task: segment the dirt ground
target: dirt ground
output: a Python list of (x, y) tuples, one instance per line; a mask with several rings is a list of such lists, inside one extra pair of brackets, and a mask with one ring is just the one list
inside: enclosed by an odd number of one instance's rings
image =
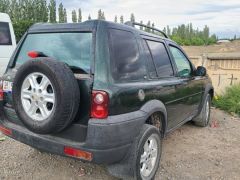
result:
[[(212, 109), (211, 126), (203, 128), (196, 127), (190, 123), (189, 123), (178, 129), (166, 137), (163, 142), (163, 150), (161, 162), (161, 166), (158, 171), (156, 179), (171, 180), (196, 180), (214, 179), (229, 180), (240, 179), (240, 118), (233, 117), (219, 110)], [(35, 179), (39, 180), (50, 179), (52, 180), (79, 179), (83, 180), (88, 179), (99, 179), (114, 180), (115, 178), (109, 175), (104, 167), (87, 163), (80, 162), (75, 160), (46, 153), (42, 153), (28, 146), (7, 138), (5, 140), (0, 142), (0, 180), (7, 179)]]

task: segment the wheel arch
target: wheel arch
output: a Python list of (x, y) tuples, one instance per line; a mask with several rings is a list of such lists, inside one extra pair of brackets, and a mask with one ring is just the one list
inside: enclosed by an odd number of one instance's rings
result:
[(166, 107), (163, 102), (162, 102), (158, 100), (151, 100), (149, 101), (142, 106), (141, 111), (143, 111), (147, 113), (146, 120), (145, 119), (145, 124), (149, 124), (149, 122), (148, 122), (152, 115), (156, 114), (156, 113), (162, 116), (162, 128), (161, 132), (163, 137), (164, 137), (167, 130), (167, 111)]
[(206, 85), (205, 88), (204, 93), (202, 97), (202, 99), (199, 105), (197, 116), (199, 115), (202, 109), (204, 102), (205, 99), (208, 94), (212, 95), (211, 96), (212, 99), (214, 95), (214, 89), (211, 83), (210, 83)]

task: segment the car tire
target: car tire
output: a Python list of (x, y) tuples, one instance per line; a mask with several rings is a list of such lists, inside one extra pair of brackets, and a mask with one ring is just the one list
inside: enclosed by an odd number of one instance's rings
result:
[[(29, 60), (20, 67), (17, 72), (13, 84), (13, 104), (16, 112), (19, 118), (26, 127), (33, 132), (41, 134), (45, 134), (56, 133), (61, 131), (69, 125), (73, 121), (78, 110), (79, 105), (80, 101), (80, 92), (79, 88), (78, 83), (73, 73), (69, 67), (65, 63), (49, 58), (34, 58), (36, 59)], [(32, 93), (28, 96), (26, 96), (26, 100), (24, 99), (26, 90), (25, 86), (28, 88), (26, 93)], [(27, 111), (27, 107), (35, 106), (31, 110)], [(41, 91), (40, 87), (44, 87)], [(49, 95), (50, 99), (46, 99)], [(47, 82), (44, 84), (45, 80)]]
[[(135, 149), (136, 157), (135, 171), (136, 179), (145, 180), (153, 180), (159, 167), (160, 160), (162, 151), (162, 142), (161, 135), (159, 131), (160, 130), (155, 127), (150, 125), (145, 124), (140, 132), (140, 133), (137, 139), (136, 138), (137, 149)], [(156, 142), (156, 146), (152, 145), (152, 149), (150, 144), (154, 142), (155, 144)], [(148, 148), (149, 152), (146, 152)], [(148, 167), (148, 166), (152, 166), (153, 167)], [(157, 151), (154, 153), (152, 152)], [(155, 158), (155, 163), (154, 161)]]
[[(112, 175), (118, 178), (123, 179), (145, 180), (153, 180), (158, 169), (160, 161), (162, 149), (162, 140), (161, 135), (159, 129), (151, 125), (145, 124), (144, 124), (140, 131), (139, 135), (136, 137), (131, 146), (128, 153), (122, 161), (118, 163), (109, 165), (107, 167), (108, 172)], [(152, 171), (149, 175), (148, 177), (142, 177), (140, 170), (141, 170), (141, 163), (140, 165), (141, 156), (143, 153), (143, 147), (147, 140), (152, 136), (156, 139), (158, 150), (157, 156), (156, 160), (155, 165)]]
[(209, 125), (210, 117), (210, 115), (211, 111), (210, 112), (211, 104), (211, 98), (210, 94), (207, 94), (204, 100), (204, 102), (200, 113), (198, 117), (194, 118), (193, 121), (196, 126), (205, 127)]

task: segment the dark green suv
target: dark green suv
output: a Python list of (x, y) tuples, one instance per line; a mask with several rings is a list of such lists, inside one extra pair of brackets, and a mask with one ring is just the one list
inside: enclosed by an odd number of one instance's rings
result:
[[(129, 23), (125, 25), (96, 20), (72, 24), (35, 24), (26, 33), (18, 45), (1, 80), (0, 95), (0, 130), (10, 137), (40, 150), (71, 157), (100, 164), (106, 164), (109, 172), (118, 177), (132, 177), (136, 179), (153, 179), (158, 169), (161, 155), (162, 139), (168, 133), (187, 122), (191, 121), (200, 126), (207, 126), (209, 122), (211, 98), (213, 97), (213, 87), (204, 67), (195, 68), (179, 45), (171, 40), (160, 30), (136, 23)], [(134, 25), (144, 26), (148, 32), (138, 30)]]

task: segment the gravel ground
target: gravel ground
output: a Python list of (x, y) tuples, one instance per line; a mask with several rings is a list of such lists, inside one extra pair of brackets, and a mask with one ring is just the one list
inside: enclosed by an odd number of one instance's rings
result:
[[(203, 128), (196, 127), (189, 123), (178, 129), (165, 138), (163, 144), (163, 151), (161, 163), (161, 166), (158, 171), (156, 179), (169, 179), (173, 180), (178, 179), (184, 180), (207, 179), (227, 179), (236, 180), (240, 179), (240, 118), (233, 117), (219, 110), (212, 109), (211, 127)], [(41, 180), (48, 179), (58, 180), (71, 179), (99, 179), (114, 180), (115, 178), (109, 175), (104, 167), (87, 163), (80, 162), (75, 160), (46, 153), (42, 153), (28, 146), (7, 138), (5, 140), (0, 142), (0, 180), (5, 179), (37, 179)]]

